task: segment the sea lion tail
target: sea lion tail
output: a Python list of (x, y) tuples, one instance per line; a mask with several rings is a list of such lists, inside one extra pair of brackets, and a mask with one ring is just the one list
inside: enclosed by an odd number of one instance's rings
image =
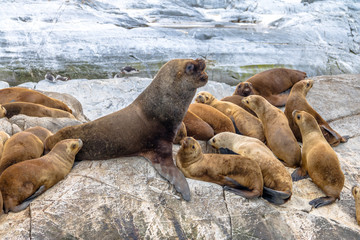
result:
[(32, 195), (26, 199), (20, 204), (16, 206), (11, 209), (12, 212), (19, 212), (23, 210), (28, 207), (31, 202), (38, 196), (44, 192), (46, 191), (45, 186), (46, 185), (41, 185), (38, 190)]
[(284, 192), (275, 190), (265, 187), (263, 187), (263, 193), (262, 197), (268, 201), (276, 205), (280, 205), (283, 204), (290, 199), (291, 195), (291, 193)]

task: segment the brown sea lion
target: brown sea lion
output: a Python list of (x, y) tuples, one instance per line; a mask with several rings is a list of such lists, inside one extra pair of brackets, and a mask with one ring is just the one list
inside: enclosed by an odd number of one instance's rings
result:
[(309, 90), (312, 88), (314, 81), (310, 79), (308, 79), (297, 82), (292, 88), (286, 104), (284, 113), (288, 119), (290, 128), (291, 128), (297, 140), (301, 142), (301, 134), (299, 128), (295, 123), (292, 116), (292, 112), (295, 110), (304, 111), (309, 113), (315, 118), (319, 125), (324, 135), (324, 136), (331, 146), (336, 146), (341, 143), (348, 141), (348, 137), (343, 137), (331, 128), (327, 122), (314, 110), (306, 100), (306, 96)]
[(5, 142), (11, 137), (4, 131), (0, 131), (0, 160), (2, 156), (2, 155)]
[(252, 114), (252, 115), (256, 116), (256, 115), (252, 110), (247, 107), (242, 102), (242, 98), (243, 100), (244, 96), (236, 95), (231, 95), (233, 96), (228, 96), (221, 99), (221, 101), (224, 101), (233, 103), (241, 107), (245, 110)]
[(8, 88), (2, 89), (0, 91), (0, 104), (3, 104), (13, 102), (29, 102), (43, 105), (52, 108), (54, 108), (66, 111), (70, 113), (72, 113), (71, 109), (65, 104), (57, 99), (51, 98), (41, 93), (34, 90), (18, 87), (12, 87)]
[(13, 165), (5, 170), (0, 177), (0, 190), (2, 194), (5, 213), (11, 212), (18, 212), (26, 208), (34, 198), (44, 192), (64, 178), (70, 171), (73, 165), (77, 153), (81, 148), (83, 144), (80, 139), (67, 139), (59, 142), (54, 147), (49, 153), (39, 158), (30, 160)]
[(284, 164), (289, 167), (296, 167), (300, 165), (301, 155), (301, 151), (300, 147), (289, 126), (288, 121), (285, 115), (281, 110), (274, 106), (269, 103), (266, 99), (261, 96), (257, 95), (251, 95), (243, 99), (244, 104), (245, 104), (255, 112), (261, 121), (264, 128), (264, 131), (267, 143), (268, 146), (279, 159), (284, 161)]
[(252, 115), (240, 107), (232, 103), (218, 100), (211, 94), (205, 91), (201, 91), (196, 95), (195, 101), (199, 103), (207, 104), (217, 109), (226, 115), (234, 120), (236, 126), (241, 134), (259, 139), (261, 141), (265, 141), (264, 131), (260, 120), (256, 117)]
[(188, 110), (183, 120), (184, 123), (186, 127), (187, 135), (193, 137), (198, 140), (202, 140), (206, 141), (210, 139), (210, 138), (214, 136), (214, 130), (209, 124), (193, 113), (189, 110)]
[(7, 168), (12, 165), (26, 160), (38, 158), (43, 154), (44, 150), (44, 145), (42, 141), (36, 136), (32, 133), (23, 131), (15, 134), (12, 136), (5, 142), (2, 156), (0, 160), (0, 174)]
[(182, 143), (176, 157), (176, 162), (177, 166), (183, 173), (186, 177), (198, 180), (215, 183), (226, 187), (226, 189), (246, 198), (253, 198), (261, 196), (263, 191), (263, 181), (260, 168), (258, 164), (250, 159), (239, 155), (215, 154), (203, 154), (200, 144), (193, 138), (187, 137)]
[(83, 140), (84, 146), (80, 151), (76, 158), (80, 160), (108, 159), (122, 156), (139, 155), (144, 157), (150, 160), (157, 171), (162, 176), (175, 186), (176, 190), (181, 193), (184, 199), (190, 200), (190, 193), (188, 185), (184, 176), (174, 164), (172, 156), (172, 143), (179, 127), (196, 92), (197, 88), (205, 85), (208, 79), (207, 75), (204, 71), (206, 66), (205, 61), (200, 59), (196, 60), (186, 59), (176, 59), (168, 62), (161, 68), (149, 86), (126, 108), (90, 122), (79, 125), (64, 128), (60, 130), (52, 136), (48, 137), (46, 141), (46, 146), (49, 150), (60, 140), (68, 138), (79, 138)]
[(228, 149), (244, 157), (250, 158), (258, 163), (261, 169), (264, 185), (266, 187), (278, 191), (278, 196), (269, 196), (270, 200), (269, 201), (276, 204), (282, 204), (289, 200), (292, 194), (292, 180), (290, 175), (284, 166), (275, 156), (272, 152), (264, 143), (257, 139), (228, 132), (224, 132), (214, 136), (213, 138), (209, 140), (209, 144), (213, 147), (220, 150), (221, 154), (223, 149)]
[(10, 118), (15, 115), (22, 114), (29, 116), (40, 117), (41, 117), (65, 118), (63, 117), (75, 119), (75, 117), (70, 113), (66, 111), (54, 108), (47, 107), (43, 105), (34, 103), (22, 102), (13, 102), (9, 103), (5, 103), (1, 105), (6, 109), (6, 118)]
[(195, 114), (210, 125), (213, 129), (215, 133), (216, 134), (222, 132), (226, 132), (226, 131), (235, 133), (235, 130), (234, 125), (230, 118), (215, 108), (205, 104), (195, 103), (193, 103), (189, 105), (189, 110)]
[(174, 139), (173, 143), (176, 144), (180, 144), (180, 141), (186, 137), (187, 137), (187, 133), (185, 124), (183, 123), (185, 122), (182, 122), (179, 129), (178, 130)]
[(294, 181), (300, 180), (309, 176), (312, 180), (327, 196), (325, 197), (316, 198), (308, 203), (316, 208), (330, 204), (336, 201), (336, 199), (340, 199), (340, 194), (344, 184), (344, 175), (341, 169), (339, 161), (335, 152), (326, 140), (323, 135), (318, 124), (312, 115), (304, 111), (300, 111), (294, 110), (293, 115), (295, 123), (299, 126), (303, 142), (301, 167), (296, 169), (292, 175), (293, 182)]
[(25, 130), (24, 131), (24, 132), (28, 132), (34, 134), (36, 136), (45, 144), (45, 139), (53, 134), (52, 132), (45, 128), (40, 126), (35, 126), (37, 127), (32, 127)]
[(238, 84), (234, 93), (234, 95), (248, 96), (254, 94), (263, 96), (266, 100), (275, 106), (284, 106), (287, 100), (289, 93), (282, 93), (289, 89), (297, 82), (306, 78), (306, 73), (297, 70), (282, 68), (276, 68), (274, 69), (266, 70), (253, 76), (245, 81)]
[(360, 188), (357, 186), (353, 186), (352, 191), (353, 196), (355, 200), (356, 215), (356, 219), (359, 226), (360, 224)]

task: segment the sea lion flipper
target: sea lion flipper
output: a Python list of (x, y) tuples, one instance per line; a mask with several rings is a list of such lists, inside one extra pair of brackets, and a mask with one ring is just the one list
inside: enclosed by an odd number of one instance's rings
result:
[(222, 154), (232, 154), (239, 155), (239, 154), (227, 148), (219, 148), (219, 153)]
[(297, 168), (291, 175), (293, 181), (297, 181), (308, 178), (309, 177), (307, 173), (305, 172), (304, 174), (304, 172), (301, 168)]
[(224, 186), (224, 190), (226, 190), (243, 197), (249, 199), (259, 197), (260, 195), (259, 191), (255, 190), (243, 190), (235, 188), (230, 187), (228, 186)]
[(11, 209), (12, 212), (19, 212), (23, 210), (28, 207), (31, 202), (38, 196), (42, 194), (42, 193), (46, 191), (45, 185), (41, 185), (38, 190), (32, 195), (26, 199), (20, 204), (16, 206)]
[(287, 193), (285, 192), (279, 191), (265, 187), (263, 187), (263, 193), (262, 197), (268, 201), (276, 205), (280, 205), (285, 203), (291, 197), (291, 193)]
[(349, 135), (343, 135), (340, 140), (341, 143), (344, 143), (348, 141), (350, 137)]
[(242, 133), (241, 133), (236, 125), (236, 124), (235, 120), (233, 116), (230, 116), (230, 118), (233, 124), (235, 129), (235, 133), (238, 134), (242, 135)]
[(314, 199), (313, 200), (308, 203), (316, 208), (331, 204), (331, 203), (335, 202), (336, 198), (327, 196), (325, 197), (321, 197)]

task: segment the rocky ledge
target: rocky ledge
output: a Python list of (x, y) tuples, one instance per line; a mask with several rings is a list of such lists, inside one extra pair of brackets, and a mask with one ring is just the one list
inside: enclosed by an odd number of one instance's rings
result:
[[(351, 187), (360, 181), (359, 169), (360, 165), (360, 75), (314, 76), (315, 83), (308, 95), (308, 100), (312, 105), (339, 133), (350, 136), (349, 141), (334, 148), (338, 155), (346, 179), (340, 200), (334, 204), (317, 209), (312, 209), (308, 202), (317, 197), (323, 196), (321, 190), (308, 179), (294, 183), (292, 199), (282, 206), (274, 206), (262, 198), (249, 200), (223, 190), (219, 185), (188, 179), (192, 197), (190, 202), (184, 201), (171, 185), (159, 175), (145, 159), (140, 157), (131, 157), (100, 161), (83, 161), (76, 164), (68, 176), (31, 203), (30, 207), (19, 213), (9, 213), (0, 217), (0, 236), (4, 239), (360, 239), (360, 227), (356, 224), (354, 199), (351, 194)], [(112, 94), (104, 94), (104, 86), (111, 81), (113, 89), (117, 88), (113, 80), (80, 81), (74, 80), (59, 86), (40, 88), (45, 83), (33, 84), (34, 88), (42, 90), (68, 92), (80, 100), (86, 113), (90, 112), (105, 103), (112, 106)], [(221, 85), (222, 89), (210, 82), (204, 90), (216, 93), (218, 98), (232, 94), (232, 88)], [(82, 94), (91, 90), (94, 96), (105, 98), (97, 104), (91, 105), (92, 97), (85, 98)], [(133, 89), (137, 88), (143, 81), (131, 78)], [(179, 147), (174, 144), (174, 154)], [(210, 149), (203, 143), (204, 149)], [(92, 120), (96, 116), (88, 116)]]

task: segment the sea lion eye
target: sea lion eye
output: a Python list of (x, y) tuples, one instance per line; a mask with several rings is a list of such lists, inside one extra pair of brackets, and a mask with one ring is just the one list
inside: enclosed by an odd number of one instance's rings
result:
[(246, 100), (246, 103), (249, 104), (249, 102), (250, 101)]
[(195, 147), (196, 146), (192, 145), (192, 149), (195, 149)]
[(300, 120), (300, 115), (297, 115), (297, 119)]
[(214, 144), (216, 141), (215, 139), (212, 140)]
[(77, 148), (76, 147), (76, 144), (72, 144), (71, 147), (73, 149)]
[(188, 73), (188, 74), (193, 72), (194, 68), (194, 65), (192, 64), (188, 64), (186, 67), (186, 73)]
[(309, 81), (306, 85), (308, 88), (310, 85)]

